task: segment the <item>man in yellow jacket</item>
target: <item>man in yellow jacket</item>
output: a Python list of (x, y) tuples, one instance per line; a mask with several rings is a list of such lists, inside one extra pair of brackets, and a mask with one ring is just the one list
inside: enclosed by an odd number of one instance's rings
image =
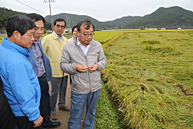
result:
[(46, 36), (42, 39), (42, 45), (44, 52), (50, 60), (52, 71), (51, 85), (52, 85), (50, 101), (51, 105), (51, 113), (50, 117), (55, 120), (57, 119), (56, 110), (55, 106), (56, 106), (57, 99), (58, 93), (59, 91), (59, 101), (58, 106), (60, 110), (63, 110), (70, 111), (70, 109), (65, 103), (66, 96), (67, 82), (68, 78), (68, 74), (63, 72), (60, 67), (61, 53), (62, 55), (63, 46), (68, 43), (68, 40), (61, 34), (64, 32), (66, 25), (66, 23), (64, 19), (56, 19), (54, 22), (54, 29), (53, 33)]

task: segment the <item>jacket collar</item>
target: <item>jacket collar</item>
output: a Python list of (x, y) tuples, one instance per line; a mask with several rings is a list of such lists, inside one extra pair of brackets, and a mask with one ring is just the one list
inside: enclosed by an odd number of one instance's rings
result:
[(2, 40), (1, 44), (6, 48), (11, 49), (9, 50), (17, 51), (22, 54), (28, 57), (29, 57), (29, 55), (28, 51), (24, 48), (23, 48), (20, 46), (12, 42), (7, 40), (9, 38), (5, 37), (2, 39)]

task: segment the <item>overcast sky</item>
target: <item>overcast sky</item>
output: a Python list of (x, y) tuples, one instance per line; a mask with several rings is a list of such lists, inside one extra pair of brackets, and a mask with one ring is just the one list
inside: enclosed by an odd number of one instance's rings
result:
[[(56, 1), (51, 3), (52, 15), (53, 15), (61, 13), (69, 13), (74, 14), (87, 15), (92, 17), (100, 21), (104, 21), (115, 20), (115, 19), (120, 18), (124, 16), (143, 16), (151, 13), (155, 11), (160, 7), (164, 7), (166, 8), (174, 6), (179, 6), (187, 10), (192, 11), (193, 11), (193, 0), (50, 0), (52, 1)], [(3, 7), (17, 11), (28, 13), (32, 13), (32, 12), (40, 14), (44, 16), (46, 16), (50, 14), (49, 9), (49, 3), (43, 1), (50, 1), (48, 0), (0, 0), (0, 7)]]

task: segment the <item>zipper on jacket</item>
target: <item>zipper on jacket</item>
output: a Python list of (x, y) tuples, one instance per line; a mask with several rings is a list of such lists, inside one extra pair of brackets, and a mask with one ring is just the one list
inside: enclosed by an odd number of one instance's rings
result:
[[(88, 66), (87, 55), (89, 51), (91, 48), (91, 46), (89, 49), (86, 55), (84, 53), (80, 46), (79, 47), (76, 43), (76, 45), (81, 52), (80, 54), (83, 54), (85, 56), (87, 68)], [(89, 82), (90, 91), (91, 93), (91, 88), (90, 75), (89, 69), (87, 69)]]
[[(88, 77), (89, 81), (90, 93), (91, 91), (91, 85), (90, 78), (90, 74), (89, 69), (87, 69), (88, 73)], [(88, 65), (87, 56), (85, 56), (87, 66), (88, 68)]]

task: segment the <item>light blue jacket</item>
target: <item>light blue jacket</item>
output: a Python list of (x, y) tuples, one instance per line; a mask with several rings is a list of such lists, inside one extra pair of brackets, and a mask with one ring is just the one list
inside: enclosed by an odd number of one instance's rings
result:
[(29, 54), (27, 50), (7, 40), (7, 38), (3, 38), (1, 43), (0, 46), (0, 76), (3, 82), (4, 92), (6, 97), (13, 112), (16, 117), (21, 116), (27, 116), (29, 120), (30, 121), (34, 121), (38, 119), (40, 115), (39, 107), (40, 105), (40, 101), (41, 95), (40, 88), (37, 76), (34, 72), (30, 63), (27, 58)]
[[(44, 54), (43, 49), (41, 44), (41, 40), (40, 43), (38, 43), (39, 46), (43, 56), (44, 67), (46, 72), (46, 77), (47, 81), (50, 81), (52, 76), (52, 74), (50, 62), (48, 57)], [(37, 63), (34, 52), (32, 46), (26, 50), (29, 52), (30, 57), (28, 58), (30, 62), (32, 65), (32, 67), (35, 73), (37, 74), (38, 72), (38, 68)]]

